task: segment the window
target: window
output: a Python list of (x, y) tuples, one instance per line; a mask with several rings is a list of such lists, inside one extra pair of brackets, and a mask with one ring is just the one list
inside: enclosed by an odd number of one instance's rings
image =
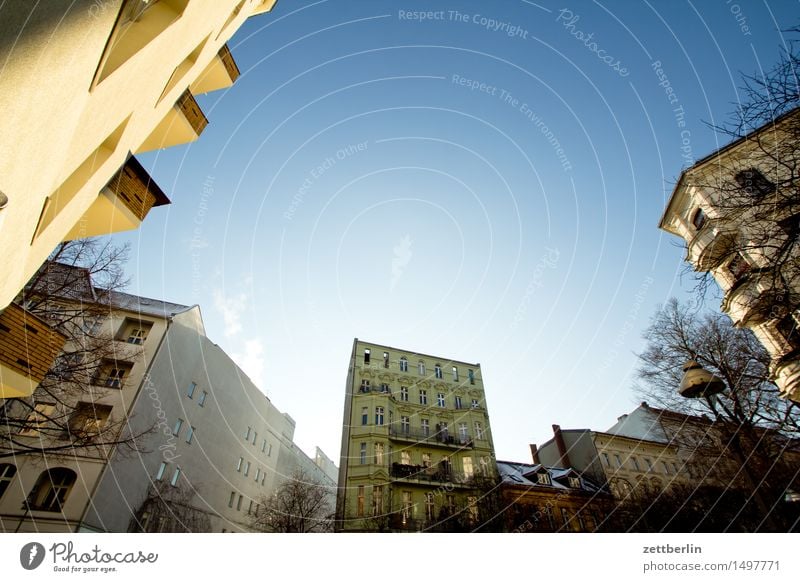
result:
[(418, 369), (419, 375), (424, 376), (426, 372), (425, 367), (425, 365), (423, 361), (419, 361), (418, 365)]
[(581, 486), (580, 478), (572, 476), (568, 478), (569, 486), (572, 488), (580, 488)]
[(469, 383), (472, 385), (476, 384), (475, 383), (474, 371), (472, 369), (468, 369), (468, 375)]
[(408, 362), (406, 358), (402, 356), (399, 362), (399, 367), (401, 372), (407, 372), (408, 370)]
[(255, 481), (257, 482), (260, 481), (261, 475), (261, 473), (260, 466), (257, 470), (255, 477)]
[(361, 418), (361, 422), (362, 426), (366, 426), (368, 423), (368, 407), (362, 407)]
[(477, 522), (479, 516), (478, 509), (477, 496), (467, 496), (467, 518), (469, 522), (473, 524)]
[(250, 461), (246, 461), (245, 463), (244, 472), (244, 476), (248, 476), (249, 475), (249, 471), (251, 466), (251, 462)]
[(409, 416), (401, 416), (401, 429), (402, 433), (408, 435), (410, 432), (410, 420)]
[(461, 409), (463, 408), (462, 404), (462, 400), (461, 396), (455, 396), (455, 408), (457, 409)]
[(540, 484), (546, 485), (550, 485), (551, 481), (549, 473), (542, 471), (544, 472), (541, 472), (537, 473), (537, 482)]
[(614, 454), (614, 457), (616, 462), (617, 468), (622, 468), (622, 462), (620, 457), (618, 454)]
[(2, 499), (3, 495), (7, 489), (10, 483), (15, 475), (17, 470), (15, 466), (10, 464), (0, 464), (0, 499)]
[(373, 485), (372, 495), (373, 513), (374, 516), (378, 516), (383, 514), (383, 486)]
[(474, 399), (474, 397), (471, 402), (471, 406), (474, 410), (475, 409), (479, 408), (479, 403), (478, 399)]
[(362, 393), (369, 393), (370, 391), (370, 381), (362, 378), (360, 390), (358, 390)]
[(263, 453), (266, 451), (267, 443), (266, 439), (263, 439), (262, 443), (261, 452)]
[(250, 498), (247, 513), (249, 515), (250, 515), (253, 509), (253, 500), (251, 499)]
[(232, 490), (229, 499), (228, 507), (231, 508), (232, 508), (235, 500), (236, 494), (236, 492)]
[(704, 212), (701, 208), (697, 208), (692, 217), (692, 224), (696, 230), (700, 230), (704, 224), (706, 219)]
[(98, 384), (111, 388), (122, 388), (124, 384), (124, 376), (130, 372), (132, 365), (121, 362), (106, 362), (101, 368)]
[(429, 419), (421, 419), (421, 428), (423, 436), (429, 436), (430, 432), (430, 430)]
[(198, 405), (202, 407), (203, 407), (206, 400), (207, 396), (208, 395), (206, 391), (203, 391), (198, 402)]
[(677, 466), (676, 463), (672, 462), (671, 465), (675, 474), (678, 474), (679, 471)]
[(359, 485), (357, 489), (357, 502), (356, 517), (364, 517), (364, 500), (365, 486)]
[(180, 418), (178, 418), (175, 423), (173, 430), (173, 435), (178, 436), (180, 433), (184, 421)]
[(167, 466), (167, 462), (161, 462), (155, 478), (159, 482), (163, 477), (165, 473)]
[(365, 349), (364, 352), (363, 361), (365, 365), (369, 365), (370, 363), (370, 349)]
[(389, 368), (389, 353), (387, 352), (383, 352), (384, 368)]
[(193, 436), (195, 431), (195, 427), (194, 426), (190, 426), (187, 432), (187, 435), (185, 441), (187, 444), (191, 444), (193, 441)]
[(641, 471), (640, 466), (636, 457), (631, 457), (631, 460), (635, 470), (637, 471)]
[(27, 503), (31, 509), (57, 512), (61, 511), (76, 480), (76, 473), (69, 469), (63, 468), (53, 468), (55, 469), (46, 470), (41, 473), (34, 488), (28, 498)]
[(476, 422), (474, 423), (475, 429), (475, 433), (476, 439), (481, 440), (484, 438), (482, 423), (480, 422)]
[(464, 457), (462, 460), (462, 464), (464, 476), (466, 479), (470, 479), (474, 476), (473, 460), (471, 457)]
[(375, 424), (381, 427), (384, 423), (384, 408), (382, 407), (376, 407), (375, 410)]
[(360, 463), (361, 465), (365, 465), (366, 463), (367, 449), (367, 444), (366, 442), (362, 442), (361, 444), (360, 442)]
[(645, 458), (645, 461), (647, 465), (649, 471), (653, 471), (653, 466), (651, 461), (649, 458)]
[(257, 432), (254, 431), (253, 437), (252, 440), (252, 444), (255, 445), (257, 440)]
[(172, 487), (177, 486), (177, 484), (181, 474), (181, 470), (180, 467), (176, 467), (176, 468), (171, 479), (170, 484)]
[(427, 405), (427, 391), (423, 389), (422, 389), (420, 390), (419, 391), (419, 403), (422, 405)]
[(452, 369), (452, 373), (453, 381), (455, 381), (457, 382), (459, 378), (458, 373), (458, 371), (457, 367), (453, 366)]
[(459, 433), (459, 438), (462, 443), (466, 442), (468, 439), (468, 426), (466, 422), (461, 422), (458, 429)]
[(268, 451), (267, 456), (271, 456), (272, 446), (272, 444), (269, 444), (268, 447)]
[(401, 512), (402, 520), (402, 524), (405, 525), (413, 518), (413, 512), (412, 495), (410, 491), (402, 491), (402, 508)]
[(241, 457), (240, 457), (237, 463), (237, 469), (236, 467), (237, 472), (240, 472), (242, 468), (244, 461), (245, 460)]
[(243, 495), (241, 494), (239, 494), (237, 502), (237, 511), (242, 509), (241, 508), (241, 507), (243, 499)]
[(253, 429), (249, 426), (248, 425), (246, 433), (244, 437), (245, 441), (249, 441), (252, 430)]
[(265, 482), (266, 472), (266, 470), (263, 474), (262, 472), (261, 483), (259, 483), (263, 486)]
[(375, 464), (380, 465), (384, 464), (384, 443), (375, 443), (374, 447), (375, 457)]
[(426, 468), (430, 468), (432, 466), (431, 457), (430, 453), (422, 453), (421, 458), (422, 462), (422, 466)]
[(749, 272), (751, 267), (749, 262), (739, 253), (737, 253), (728, 264), (727, 267), (728, 271), (732, 274), (736, 282)]
[(775, 191), (775, 185), (770, 181), (757, 169), (751, 168), (736, 174), (735, 179), (738, 184), (743, 190), (747, 194), (754, 197), (762, 197)]
[(187, 394), (188, 398), (192, 399), (196, 389), (197, 388), (197, 384), (193, 382), (191, 382), (187, 390)]
[(800, 346), (800, 333), (798, 333), (798, 325), (794, 315), (790, 313), (781, 319), (780, 320), (777, 325), (777, 329), (787, 344), (792, 348)]
[(84, 438), (93, 436), (98, 434), (109, 418), (113, 406), (95, 404), (88, 402), (79, 402), (69, 421), (69, 430), (70, 434), (79, 438)]
[(455, 496), (449, 493), (446, 497), (446, 507), (448, 514), (452, 515), (455, 514), (456, 507), (455, 500)]
[(425, 500), (426, 520), (431, 521), (435, 519), (434, 494), (431, 492), (427, 492), (425, 495)]
[(566, 527), (568, 524), (570, 520), (570, 516), (568, 510), (565, 508), (560, 508), (563, 525)]
[(665, 475), (670, 473), (668, 465), (664, 462), (662, 460), (661, 464), (664, 470)]
[(381, 393), (390, 393), (390, 389), (388, 384), (384, 383), (382, 383), (380, 389)]
[(440, 379), (443, 377), (442, 370), (441, 366), (438, 364), (436, 364), (434, 370), (435, 374), (435, 378)]
[(127, 325), (125, 333), (125, 341), (130, 344), (138, 345), (142, 345), (146, 339), (152, 327), (152, 324), (148, 324), (144, 322), (132, 322)]
[(403, 450), (405, 451), (401, 451), (401, 464), (406, 465), (411, 465), (411, 456), (409, 451)]
[(400, 390), (400, 400), (406, 402), (408, 402), (409, 398), (408, 389), (407, 387), (401, 387)]
[(602, 453), (602, 456), (606, 466), (609, 467), (611, 466), (610, 460), (608, 454), (606, 453)]
[(437, 406), (440, 407), (445, 407), (445, 394), (440, 392), (441, 393), (437, 393)]

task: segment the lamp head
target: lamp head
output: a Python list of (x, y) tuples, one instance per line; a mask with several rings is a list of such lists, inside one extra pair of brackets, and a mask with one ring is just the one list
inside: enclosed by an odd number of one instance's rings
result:
[(726, 386), (723, 380), (713, 374), (702, 367), (699, 363), (694, 360), (689, 360), (683, 365), (684, 374), (679, 387), (679, 392), (683, 397), (690, 398), (706, 398), (717, 394), (725, 390)]

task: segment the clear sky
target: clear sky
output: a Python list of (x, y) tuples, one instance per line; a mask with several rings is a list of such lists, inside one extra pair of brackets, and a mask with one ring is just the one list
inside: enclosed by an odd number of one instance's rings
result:
[(754, 73), (775, 63), (789, 27), (798, 24), (799, 2), (670, 1), (530, 2), (525, 0), (436, 2), (371, 0), (279, 1), (271, 13), (248, 20), (229, 44), (243, 75), (230, 90), (198, 97), (210, 123), (199, 142), (139, 157), (172, 200), (172, 206), (155, 209), (139, 230), (116, 238), (133, 243), (130, 293), (201, 306), (209, 337), (223, 347), (279, 407), (297, 420), (296, 442), (311, 454), (316, 444), (338, 462), (346, 374), (353, 338), (481, 364), (498, 459), (528, 461), (528, 444), (551, 438), (551, 425), (604, 430), (639, 403), (631, 388), (644, 330), (658, 305), (673, 295), (686, 298), (691, 282), (681, 275), (684, 252), (678, 240), (656, 228), (680, 169), (726, 143), (704, 123), (720, 123), (735, 106), (743, 73)]

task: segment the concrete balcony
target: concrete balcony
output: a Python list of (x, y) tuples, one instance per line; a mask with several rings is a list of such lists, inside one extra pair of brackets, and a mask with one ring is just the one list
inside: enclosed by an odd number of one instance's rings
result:
[(261, 0), (251, 11), (251, 15), (256, 15), (265, 13), (271, 11), (277, 2), (277, 0)]
[(42, 320), (15, 304), (10, 304), (0, 314), (0, 398), (16, 398), (30, 396), (52, 366), (66, 341), (66, 337), (51, 328)]
[(774, 307), (781, 304), (783, 295), (788, 292), (775, 287), (775, 281), (771, 272), (759, 272), (754, 270), (741, 277), (730, 289), (726, 294), (721, 306), (723, 311), (729, 315), (735, 325), (757, 325), (777, 315), (772, 313)]
[(687, 244), (687, 260), (695, 266), (696, 270), (703, 271), (708, 271), (720, 265), (730, 252), (736, 240), (736, 232), (721, 231), (713, 225), (713, 220), (707, 220), (703, 226)]
[(134, 157), (130, 157), (125, 164), (112, 178), (99, 194), (90, 207), (64, 239), (68, 240), (109, 234), (138, 228), (152, 207), (169, 204), (169, 200), (143, 167)]
[(795, 402), (800, 402), (800, 353), (796, 350), (773, 362), (772, 366), (771, 375), (781, 391), (782, 395)]
[(457, 487), (468, 488), (475, 487), (473, 478), (443, 466), (435, 467), (427, 467), (420, 465), (409, 465), (398, 463), (393, 463), (390, 472), (391, 479), (394, 481), (400, 481), (404, 483), (414, 483), (424, 485), (434, 484), (432, 485), (446, 484)]
[(140, 146), (137, 153), (184, 144), (197, 140), (207, 126), (208, 121), (190, 91), (186, 90), (180, 97), (162, 120)]
[(231, 87), (239, 77), (240, 72), (226, 44), (222, 46), (217, 55), (213, 58), (205, 69), (190, 86), (191, 93), (200, 94)]

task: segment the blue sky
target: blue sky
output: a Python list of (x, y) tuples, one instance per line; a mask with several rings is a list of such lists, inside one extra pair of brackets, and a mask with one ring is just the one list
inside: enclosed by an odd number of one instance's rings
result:
[(337, 461), (346, 373), (353, 337), (481, 364), (498, 459), (528, 460), (528, 443), (550, 439), (551, 427), (605, 429), (639, 403), (631, 389), (644, 329), (657, 306), (672, 296), (689, 297), (690, 282), (682, 272), (683, 251), (678, 240), (658, 230), (658, 221), (680, 170), (726, 142), (705, 124), (723, 122), (740, 97), (741, 74), (770, 68), (786, 39), (781, 30), (797, 24), (798, 2), (526, 2), (407, 2), (336, 0), (309, 2), (280, 0), (272, 13), (248, 20), (229, 44), (243, 75), (231, 89), (198, 98), (211, 124), (196, 143), (140, 156), (173, 203), (152, 212), (140, 230), (116, 238), (133, 243), (130, 292), (201, 306), (209, 336), (227, 350), (279, 408), (297, 420), (296, 442), (309, 453), (318, 444)]

